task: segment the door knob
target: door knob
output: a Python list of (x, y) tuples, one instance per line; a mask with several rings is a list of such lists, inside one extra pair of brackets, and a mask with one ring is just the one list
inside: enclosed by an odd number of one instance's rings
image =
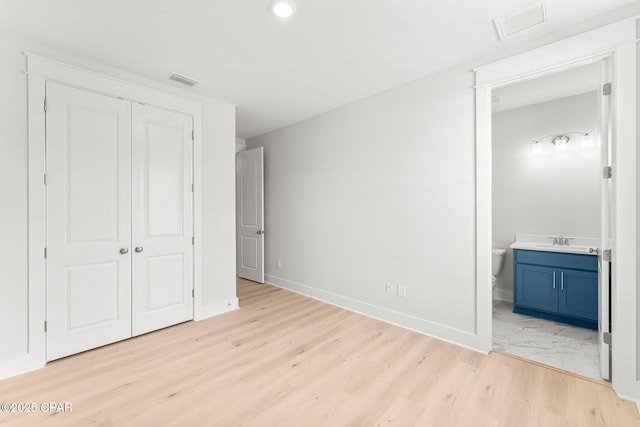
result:
[(130, 251), (129, 250), (128, 248), (121, 248), (119, 252), (121, 253), (119, 254), (126, 254)]
[(143, 251), (143, 247), (139, 246), (138, 247), (134, 247), (136, 248), (134, 249), (136, 253), (139, 253)]
[(257, 234), (265, 234), (265, 231), (263, 230), (259, 230), (258, 229)]

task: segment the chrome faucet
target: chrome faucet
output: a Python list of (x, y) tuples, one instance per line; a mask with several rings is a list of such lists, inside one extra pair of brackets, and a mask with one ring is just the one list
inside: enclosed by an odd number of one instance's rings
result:
[(553, 245), (566, 246), (570, 245), (569, 244), (569, 240), (570, 238), (559, 235), (561, 236), (555, 237), (553, 239)]

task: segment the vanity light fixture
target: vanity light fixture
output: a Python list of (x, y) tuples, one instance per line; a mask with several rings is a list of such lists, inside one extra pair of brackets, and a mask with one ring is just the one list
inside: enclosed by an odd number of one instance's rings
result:
[(542, 153), (542, 144), (539, 142), (535, 142), (535, 140), (532, 149), (532, 154), (535, 155)]
[(272, 11), (277, 17), (285, 19), (290, 17), (294, 14), (296, 10), (296, 6), (293, 0), (275, 0), (271, 5)]
[(563, 134), (555, 135), (548, 135), (538, 139), (530, 140), (534, 143), (533, 152), (535, 154), (540, 153), (542, 150), (541, 143), (546, 139), (550, 139), (551, 143), (555, 146), (555, 151), (565, 151), (568, 143), (571, 139), (569, 135), (572, 134), (582, 135), (582, 147), (584, 148), (589, 147), (593, 145), (593, 141), (592, 137), (591, 132), (576, 132), (567, 132)]
[(556, 152), (557, 151), (566, 151), (566, 147), (570, 139), (570, 137), (566, 135), (561, 135), (557, 136), (552, 139), (552, 143), (554, 144)]
[(593, 136), (589, 133), (587, 133), (582, 135), (581, 147), (584, 148), (588, 148), (593, 146), (594, 145)]

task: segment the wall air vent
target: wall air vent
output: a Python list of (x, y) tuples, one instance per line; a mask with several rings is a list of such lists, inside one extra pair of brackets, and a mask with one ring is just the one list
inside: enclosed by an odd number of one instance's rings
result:
[(199, 81), (189, 77), (177, 73), (173, 73), (168, 78), (172, 80), (192, 87), (200, 83)]
[(494, 24), (500, 40), (502, 40), (519, 32), (537, 26), (546, 22), (546, 10), (544, 2), (536, 2), (521, 9), (513, 13), (494, 19)]

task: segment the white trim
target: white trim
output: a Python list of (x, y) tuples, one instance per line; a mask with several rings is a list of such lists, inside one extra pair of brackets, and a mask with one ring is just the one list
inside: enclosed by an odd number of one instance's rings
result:
[(45, 243), (45, 189), (43, 179), (45, 168), (45, 115), (43, 105), (46, 94), (45, 82), (50, 81), (71, 86), (191, 115), (194, 119), (194, 213), (194, 230), (196, 241), (194, 249), (194, 319), (199, 320), (237, 307), (237, 299), (204, 307), (202, 299), (203, 289), (202, 276), (202, 171), (201, 159), (202, 105), (198, 102), (178, 97), (77, 67), (35, 55), (25, 53), (27, 60), (28, 90), (28, 181), (28, 222), (28, 313), (29, 331), (27, 352), (14, 358), (0, 361), (0, 379), (16, 375), (43, 367), (46, 361), (44, 322), (46, 311), (45, 263), (43, 254)]
[(204, 306), (203, 297), (203, 246), (202, 221), (203, 217), (202, 204), (202, 138), (201, 134), (202, 124), (202, 120), (200, 116), (194, 116), (193, 121), (194, 136), (193, 157), (193, 182), (194, 186), (193, 193), (193, 231), (195, 239), (195, 243), (193, 249), (193, 271), (194, 291), (195, 295), (193, 300), (194, 308), (194, 320), (198, 320), (207, 316), (203, 314), (206, 310)]
[(45, 337), (44, 330), (45, 308), (45, 262), (44, 257), (45, 193), (44, 182), (45, 162), (44, 141), (45, 135), (44, 104), (45, 83), (44, 79), (28, 77), (28, 112), (29, 116), (28, 127), (28, 156), (29, 160), (28, 171), (28, 307), (24, 314), (28, 316), (28, 334), (27, 343), (28, 347), (26, 353), (0, 362), (0, 379), (6, 378), (40, 368), (45, 365)]
[[(578, 62), (582, 62), (590, 58), (602, 56), (606, 53), (614, 50), (621, 44), (634, 42), (636, 38), (635, 31), (635, 17), (609, 25), (547, 45), (489, 64), (473, 69), (476, 73), (476, 85), (489, 84), (494, 87), (518, 80), (522, 80), (528, 76), (536, 76), (551, 71), (557, 71), (559, 66), (570, 66)], [(633, 28), (633, 37), (630, 32)], [(522, 62), (528, 60), (534, 62)]]
[(199, 102), (185, 99), (180, 97), (165, 93), (106, 75), (25, 52), (28, 59), (28, 67), (27, 72), (29, 76), (40, 77), (46, 80), (69, 85), (88, 90), (160, 107), (198, 117), (202, 117), (202, 106)]
[(410, 315), (327, 291), (271, 275), (265, 275), (265, 283), (285, 289), (341, 308), (397, 326), (481, 353), (488, 354), (488, 352), (479, 350), (478, 348), (475, 334)]
[(486, 299), (491, 290), (490, 258), (491, 244), (491, 89), (509, 82), (524, 80), (584, 62), (606, 57), (612, 57), (614, 70), (613, 126), (614, 130), (613, 147), (614, 193), (625, 197), (614, 197), (615, 220), (613, 257), (612, 308), (613, 340), (613, 389), (620, 395), (637, 399), (640, 394), (640, 386), (637, 380), (637, 362), (636, 339), (637, 335), (636, 302), (636, 90), (636, 20), (626, 20), (476, 69), (476, 103), (477, 249), (478, 334), (482, 349), (486, 350), (491, 348), (491, 306)]
[(230, 312), (239, 309), (239, 305), (238, 298), (233, 298), (229, 299), (221, 300), (211, 304), (205, 306), (201, 306), (197, 316), (193, 319), (196, 321), (199, 321), (222, 314)]

